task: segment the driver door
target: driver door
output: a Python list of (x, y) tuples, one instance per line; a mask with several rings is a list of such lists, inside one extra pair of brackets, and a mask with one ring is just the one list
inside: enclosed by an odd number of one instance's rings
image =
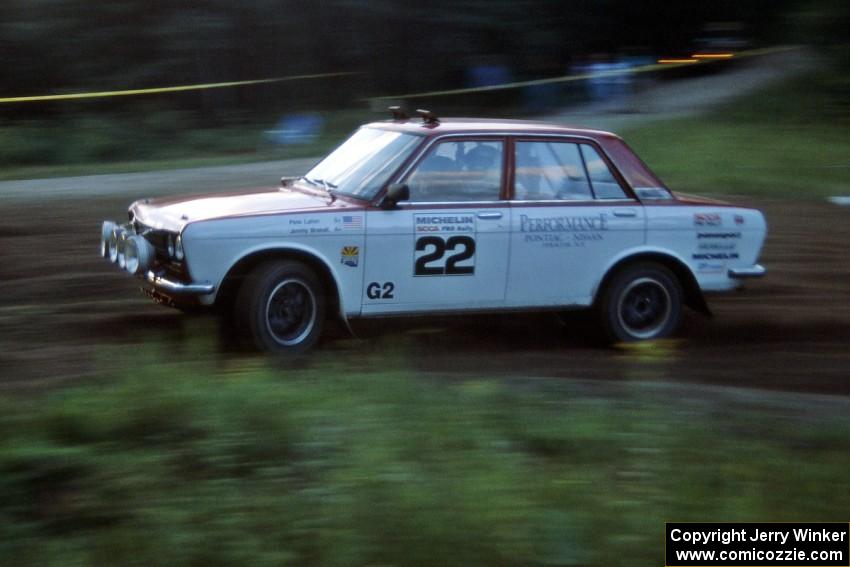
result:
[(412, 168), (400, 179), (410, 187), (410, 201), (399, 203), (395, 210), (371, 210), (367, 212), (365, 255), (365, 276), (362, 301), (362, 314), (471, 310), (503, 305), (506, 287), (510, 229), (510, 209), (503, 199), (505, 178), (505, 140), (499, 137), (449, 137), (432, 143)]

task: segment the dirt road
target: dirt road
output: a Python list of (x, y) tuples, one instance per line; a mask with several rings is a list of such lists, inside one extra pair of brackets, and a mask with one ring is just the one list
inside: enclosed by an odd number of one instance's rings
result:
[(585, 125), (600, 129), (618, 132), (650, 122), (695, 115), (751, 93), (778, 81), (807, 72), (821, 64), (819, 56), (810, 48), (789, 46), (767, 54), (734, 61), (732, 66), (708, 68), (711, 72), (695, 78), (671, 80), (663, 73), (648, 76), (640, 75), (634, 77), (633, 94), (626, 98), (618, 98), (566, 108), (543, 117), (542, 120), (566, 124)]
[[(551, 316), (470, 317), (424, 321), (413, 327), (396, 322), (382, 322), (359, 327), (361, 338), (353, 340), (340, 331), (314, 355), (316, 361), (331, 355), (358, 366), (362, 353), (393, 352), (392, 362), (452, 376), (493, 375), (507, 378), (536, 376), (591, 380), (626, 380), (701, 383), (850, 395), (850, 208), (804, 201), (758, 201), (768, 217), (770, 233), (762, 260), (769, 270), (767, 279), (751, 283), (747, 292), (709, 299), (716, 318), (690, 314), (677, 338), (648, 346), (604, 351), (583, 342), (585, 321), (578, 317), (564, 327)], [(212, 342), (209, 349), (224, 365), (253, 355), (236, 352), (220, 341), (215, 320), (208, 316), (191, 317), (151, 304), (139, 294), (137, 283), (100, 259), (97, 253), (100, 220), (122, 217), (130, 200), (150, 195), (199, 192), (273, 184), (279, 176), (304, 173), (312, 159), (211, 168), (0, 183), (0, 388), (17, 388), (60, 383), (110, 368), (117, 350), (156, 342), (176, 358), (197, 356), (197, 342)], [(751, 84), (774, 79), (776, 73), (762, 67), (750, 70)], [(733, 80), (743, 80), (738, 70)]]
[[(362, 363), (362, 353), (391, 352), (393, 363), (451, 376), (490, 375), (508, 378), (534, 376), (598, 381), (625, 380), (699, 383), (850, 395), (850, 214), (850, 209), (814, 202), (760, 201), (771, 228), (763, 259), (770, 275), (743, 292), (709, 299), (715, 318), (689, 314), (678, 337), (658, 344), (621, 349), (601, 349), (584, 343), (584, 321), (579, 317), (564, 327), (549, 315), (432, 319), (412, 325), (383, 321), (358, 328), (362, 338), (354, 339), (339, 331), (313, 355), (317, 360), (331, 356), (355, 366)], [(110, 368), (117, 348), (135, 349), (140, 344), (156, 343), (177, 358), (192, 358), (199, 341), (208, 345), (225, 366), (256, 355), (235, 351), (220, 340), (214, 317), (189, 316), (149, 303), (138, 291), (137, 283), (97, 256), (99, 220), (120, 215), (127, 205), (126, 196), (113, 197), (0, 203), (0, 363), (0, 387), (15, 388), (59, 383)]]

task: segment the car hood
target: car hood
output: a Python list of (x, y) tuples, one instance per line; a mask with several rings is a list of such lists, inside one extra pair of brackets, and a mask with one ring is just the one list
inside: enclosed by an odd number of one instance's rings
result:
[(133, 203), (130, 208), (133, 218), (152, 228), (180, 232), (187, 224), (207, 220), (263, 214), (306, 212), (334, 209), (349, 209), (363, 207), (343, 199), (337, 199), (333, 201), (325, 195), (294, 189), (273, 187), (229, 193), (185, 196), (174, 198), (144, 199)]

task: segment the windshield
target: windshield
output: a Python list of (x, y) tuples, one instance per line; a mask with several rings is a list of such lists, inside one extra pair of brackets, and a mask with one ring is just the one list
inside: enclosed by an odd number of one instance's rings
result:
[(412, 152), (421, 138), (420, 136), (373, 128), (361, 128), (304, 176), (307, 181), (331, 188), (333, 192), (363, 199), (371, 199), (400, 165)]

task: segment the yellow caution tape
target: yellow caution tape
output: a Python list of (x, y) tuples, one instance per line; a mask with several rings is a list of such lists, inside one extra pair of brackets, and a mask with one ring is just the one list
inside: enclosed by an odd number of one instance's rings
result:
[(299, 75), (275, 78), (202, 84), (182, 85), (166, 87), (112, 91), (30, 96), (0, 98), (0, 103), (9, 103), (46, 101), (84, 99), (108, 97), (143, 95), (209, 89), (233, 87), (239, 86), (302, 80), (355, 75), (358, 72), (337, 72), (330, 73)]
[[(415, 93), (374, 97), (364, 100), (373, 101), (385, 101), (454, 95), (503, 90), (522, 87), (571, 82), (589, 79), (629, 74), (642, 73), (685, 66), (704, 65), (723, 60), (728, 62), (729, 58), (712, 58), (661, 64), (657, 63), (623, 69), (610, 70), (591, 73), (585, 73), (548, 78), (499, 84), (494, 85)], [(750, 50), (736, 53), (733, 58), (743, 58), (797, 49), (797, 46), (780, 46)]]
[[(308, 74), (274, 78), (201, 84), (197, 84), (141, 89), (30, 96), (0, 98), (0, 104), (45, 101), (70, 100), (155, 94), (210, 89), (323, 78), (348, 76), (360, 74), (359, 72), (336, 72), (334, 73)], [(631, 68), (579, 74), (477, 87), (464, 88), (397, 95), (382, 96), (363, 99), (369, 101), (381, 101), (443, 96), (502, 90), (521, 87), (561, 83), (611, 76), (648, 72), (693, 64), (693, 62), (668, 64), (651, 64)], [(797, 49), (796, 45), (775, 47), (750, 50), (734, 54), (735, 59)], [(728, 58), (718, 59), (699, 59), (699, 64), (707, 64)]]

